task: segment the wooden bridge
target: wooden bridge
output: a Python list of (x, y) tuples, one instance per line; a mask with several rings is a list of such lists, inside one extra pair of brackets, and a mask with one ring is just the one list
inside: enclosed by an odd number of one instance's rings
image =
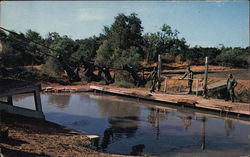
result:
[[(22, 81), (16, 80), (0, 80), (0, 110), (3, 111), (10, 113), (15, 114), (21, 115), (29, 117), (45, 119), (42, 109), (41, 98), (40, 99), (41, 84), (39, 83), (35, 83)], [(19, 107), (14, 105), (12, 100), (14, 95), (24, 94), (25, 93), (33, 93), (34, 95), (35, 106), (35, 110)]]

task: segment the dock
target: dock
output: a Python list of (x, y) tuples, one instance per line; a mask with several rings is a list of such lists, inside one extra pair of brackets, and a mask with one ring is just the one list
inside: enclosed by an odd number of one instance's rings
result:
[[(8, 113), (20, 115), (35, 118), (45, 119), (42, 109), (41, 99), (40, 95), (41, 89), (41, 84), (38, 82), (31, 82), (16, 80), (0, 80), (0, 111), (3, 111)], [(13, 96), (22, 94), (26, 94), (24, 93), (32, 93), (34, 97), (35, 106), (35, 110), (30, 109), (17, 106), (16, 107), (14, 103), (13, 105)]]
[(214, 99), (212, 98), (206, 99), (201, 96), (192, 95), (184, 94), (170, 94), (158, 92), (154, 93), (150, 93), (150, 92), (141, 88), (123, 88), (112, 86), (102, 86), (100, 85), (96, 86), (91, 86), (89, 87), (95, 91), (122, 96), (131, 97), (138, 99), (141, 99), (150, 101), (159, 102), (163, 104), (171, 104), (175, 105), (188, 107), (195, 108), (203, 110), (209, 110), (211, 111), (218, 112), (221, 114), (227, 114), (225, 115), (231, 114), (235, 115), (238, 117), (243, 116), (247, 117), (246, 116), (250, 118), (250, 104), (244, 103), (225, 101), (221, 99)]

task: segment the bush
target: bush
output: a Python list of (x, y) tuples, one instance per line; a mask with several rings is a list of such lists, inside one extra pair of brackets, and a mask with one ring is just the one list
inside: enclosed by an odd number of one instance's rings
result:
[(37, 80), (41, 80), (44, 76), (45, 74), (41, 71), (37, 69), (33, 68), (17, 68), (13, 69), (9, 71), (9, 75), (11, 75), (11, 78), (18, 79), (28, 80), (30, 81)]
[(123, 88), (133, 88), (136, 86), (134, 84), (129, 82), (123, 81), (117, 81), (119, 82), (115, 82), (115, 86), (116, 85)]
[(60, 77), (60, 75), (63, 70), (60, 65), (59, 61), (56, 59), (52, 57), (49, 57), (46, 61), (44, 65), (43, 64), (43, 68), (44, 72), (50, 76), (55, 77)]
[(243, 51), (239, 49), (235, 48), (234, 49), (230, 48), (231, 49), (224, 49), (221, 54), (217, 56), (215, 60), (218, 64), (218, 65), (227, 66), (242, 68), (247, 68), (248, 66), (248, 61), (246, 59), (250, 56), (246, 57)]
[(120, 87), (127, 88), (133, 88), (135, 87), (133, 78), (132, 77), (129, 72), (122, 70), (117, 70), (115, 73), (115, 82), (114, 84)]
[(162, 55), (162, 62), (167, 63), (171, 63), (175, 62), (175, 56), (172, 54), (167, 53), (167, 54)]
[(129, 72), (122, 70), (117, 70), (115, 73), (115, 82), (126, 82), (133, 83), (134, 80), (133, 79)]

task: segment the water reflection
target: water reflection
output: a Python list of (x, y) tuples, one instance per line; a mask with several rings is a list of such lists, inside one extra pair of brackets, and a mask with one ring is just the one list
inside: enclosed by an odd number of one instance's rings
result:
[(55, 106), (61, 109), (65, 109), (64, 108), (68, 107), (70, 100), (71, 95), (48, 95), (48, 103), (52, 105), (57, 105)]
[(188, 131), (188, 128), (191, 126), (192, 118), (191, 116), (184, 117), (182, 116), (176, 116), (179, 118), (183, 121), (183, 123), (185, 131)]
[(14, 101), (20, 101), (26, 98), (32, 97), (34, 95), (30, 93), (27, 94), (22, 94), (14, 95), (13, 98)]
[(139, 145), (132, 146), (132, 150), (130, 154), (130, 155), (141, 156), (144, 148), (145, 148), (145, 145), (143, 144), (137, 144)]
[(167, 113), (169, 113), (163, 110), (158, 109), (160, 108), (149, 108), (150, 111), (148, 117), (148, 121), (152, 126), (154, 128), (154, 132), (156, 136), (156, 139), (158, 139), (160, 134), (160, 122), (166, 121), (167, 119)]
[(102, 151), (105, 151), (109, 144), (110, 144), (110, 140), (114, 141), (113, 140), (114, 138), (113, 134), (114, 135), (113, 129), (112, 128), (109, 128), (105, 129), (102, 141), (100, 145), (100, 148), (97, 149), (100, 149), (101, 147)]
[(205, 130), (205, 125), (207, 118), (206, 117), (202, 117), (201, 122), (202, 120), (201, 133), (201, 150), (205, 150), (205, 138), (206, 140), (205, 135), (206, 135)]
[(227, 136), (229, 136), (235, 129), (234, 125), (232, 121), (233, 120), (225, 120), (225, 131)]
[(29, 93), (27, 94), (21, 94), (15, 95), (12, 97), (13, 105), (16, 106), (29, 109), (35, 110), (35, 102), (33, 94)]
[(103, 99), (105, 100), (99, 101), (98, 100), (98, 105), (100, 112), (102, 116), (107, 117), (107, 119), (109, 123), (109, 128), (106, 129), (103, 133), (103, 137), (101, 145), (101, 150), (106, 150), (111, 139), (114, 140), (118, 140), (124, 136), (127, 138), (130, 138), (134, 136), (137, 130), (138, 126), (140, 112), (140, 108), (138, 107), (133, 106), (133, 104), (126, 104), (125, 106), (124, 102), (113, 102)]
[[(225, 118), (195, 111), (184, 108), (172, 107), (156, 107), (155, 104), (125, 99), (119, 97), (90, 95), (82, 94), (74, 94), (70, 95), (42, 95), (45, 115), (50, 115), (45, 118), (54, 122), (86, 132), (88, 134), (96, 134), (101, 137), (98, 144), (97, 149), (101, 151), (105, 151), (113, 153), (138, 155), (173, 156), (228, 156), (242, 156), (249, 153), (249, 121), (240, 121), (239, 119)], [(29, 98), (33, 100), (34, 97)], [(51, 104), (57, 104), (52, 106)]]

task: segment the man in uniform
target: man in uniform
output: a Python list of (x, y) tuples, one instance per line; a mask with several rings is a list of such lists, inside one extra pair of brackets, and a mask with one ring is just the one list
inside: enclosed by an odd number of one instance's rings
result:
[(230, 100), (233, 102), (234, 102), (235, 96), (234, 89), (237, 84), (236, 80), (234, 79), (232, 74), (229, 74), (228, 76), (227, 83), (227, 87), (228, 95), (230, 96)]
[(154, 67), (153, 71), (150, 73), (149, 78), (151, 81), (151, 87), (150, 91), (151, 93), (154, 92), (156, 87), (155, 88), (157, 81), (157, 67)]
[(192, 93), (192, 89), (193, 77), (193, 70), (192, 72), (190, 67), (188, 67), (187, 70), (182, 78), (182, 79), (187, 78), (188, 80), (188, 85), (189, 89), (188, 94), (191, 94)]

